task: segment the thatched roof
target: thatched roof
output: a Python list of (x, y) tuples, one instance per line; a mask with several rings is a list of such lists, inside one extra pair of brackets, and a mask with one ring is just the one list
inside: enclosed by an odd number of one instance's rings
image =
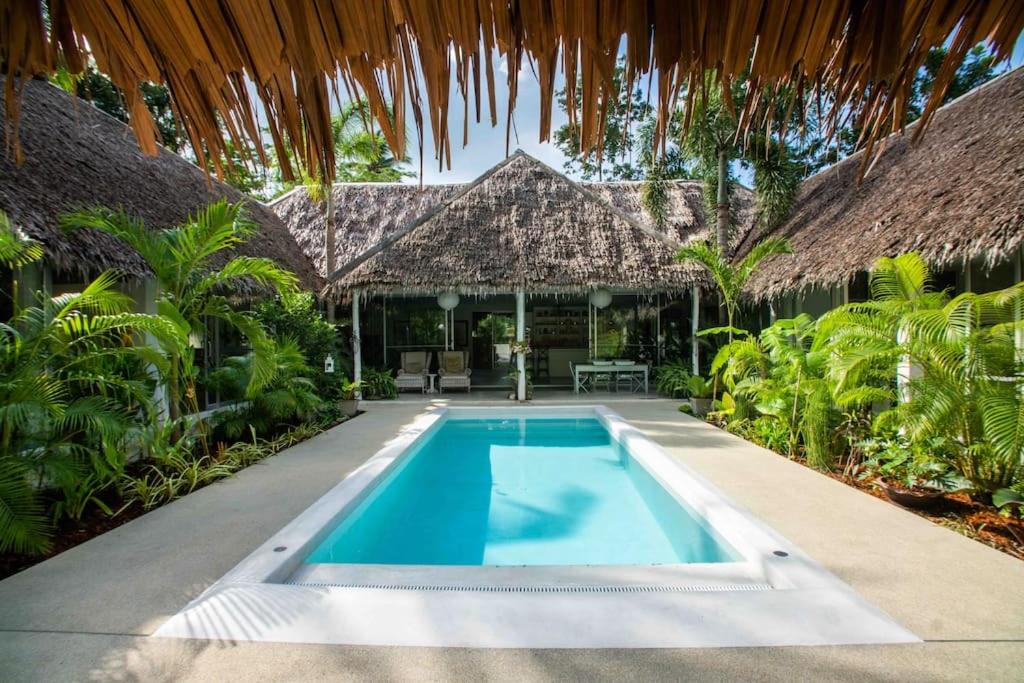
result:
[[(142, 147), (155, 154), (155, 131), (138, 90), (141, 81), (167, 82), (173, 96), (176, 116), (199, 155), (225, 156), (222, 124), (239, 150), (245, 137), (262, 150), (260, 126), (252, 98), (259, 98), (279, 159), (287, 159), (283, 146), (290, 140), (306, 167), (334, 177), (329, 116), (332, 93), (364, 94), (397, 157), (403, 155), (406, 110), (412, 111), (416, 128), (430, 127), (438, 159), (449, 159), (448, 108), (453, 80), (467, 107), (489, 111), (492, 126), (497, 124), (494, 62), (507, 60), (508, 127), (515, 104), (519, 70), (527, 60), (540, 80), (539, 128), (542, 141), (549, 136), (558, 70), (571, 87), (566, 94), (571, 113), (581, 106), (577, 124), (584, 149), (593, 150), (602, 139), (607, 105), (648, 77), (655, 81), (654, 103), (663, 123), (683, 90), (695, 97), (707, 70), (717, 70), (725, 94), (731, 81), (745, 79), (748, 92), (803, 92), (805, 84), (835, 103), (834, 113), (861, 102), (870, 142), (902, 118), (914, 76), (932, 46), (949, 45), (949, 54), (924, 115), (927, 120), (967, 50), (982, 40), (991, 40), (1000, 58), (1008, 57), (1024, 25), (1024, 0), (916, 0), (912, 2), (805, 0), (761, 0), (757, 2), (690, 0), (682, 12), (678, 3), (662, 1), (578, 0), (381, 1), (353, 0), (164, 0), (160, 2), (23, 0), (6, 4), (0, 25), (0, 61), (8, 76), (52, 73), (60, 59), (73, 71), (81, 71), (89, 57), (122, 88)], [(626, 88), (614, 87), (613, 71), (621, 47), (626, 59)], [(751, 106), (741, 111), (741, 123), (753, 128), (760, 125)], [(16, 119), (17, 90), (9, 87), (7, 116)], [(394, 102), (395, 122), (388, 117), (388, 102)]]
[[(335, 268), (345, 267), (353, 260), (391, 238), (471, 184), (467, 183), (417, 186), (397, 183), (337, 183), (332, 187), (335, 206)], [(286, 224), (305, 254), (314, 264), (321, 275), (326, 276), (325, 245), (326, 202), (314, 202), (304, 187), (299, 187), (271, 203), (271, 207)], [(689, 180), (667, 181), (666, 225), (661, 230), (666, 236), (681, 243), (710, 236), (704, 218), (702, 182)], [(657, 230), (641, 204), (642, 182), (632, 181), (578, 182), (579, 186), (650, 230)], [(734, 235), (741, 238), (753, 223), (755, 210), (753, 193), (740, 185), (734, 196)], [(487, 225), (481, 228), (489, 234), (494, 234), (494, 227)]]
[[(679, 291), (704, 280), (703, 272), (694, 266), (677, 264), (673, 257), (681, 241), (705, 236), (699, 184), (692, 182), (672, 183), (670, 228), (663, 232), (630, 212), (639, 209), (638, 183), (577, 184), (520, 150), (469, 185), (464, 185), (444, 199), (340, 267), (331, 279), (334, 293), (360, 288), (375, 292), (436, 292), (454, 289), (469, 293), (508, 291), (522, 286), (533, 292), (585, 291), (599, 286), (644, 291)], [(745, 207), (750, 205), (749, 191), (742, 191)], [(387, 212), (392, 205), (389, 199), (381, 209)], [(347, 235), (338, 234), (339, 243), (347, 240)], [(360, 198), (359, 207), (369, 204)]]
[[(336, 233), (335, 269), (346, 264), (363, 252), (398, 232), (428, 210), (453, 196), (464, 184), (416, 185), (393, 183), (339, 183), (332, 186), (335, 209), (334, 222)], [(299, 187), (269, 204), (287, 226), (306, 256), (315, 266), (319, 275), (326, 275), (325, 248), (326, 202), (313, 202), (304, 187)]]
[[(111, 267), (131, 276), (146, 276), (150, 272), (139, 255), (112, 236), (87, 229), (64, 234), (60, 226), (60, 216), (69, 211), (100, 206), (123, 209), (143, 219), (150, 228), (170, 227), (183, 221), (198, 208), (224, 197), (235, 203), (247, 198), (231, 187), (209, 179), (200, 168), (162, 147), (156, 157), (145, 156), (139, 149), (128, 126), (90, 105), (47, 83), (36, 81), (25, 84), (20, 125), (21, 142), (27, 153), (26, 161), (18, 166), (10, 158), (0, 158), (0, 207), (21, 230), (44, 245), (47, 260), (57, 268), (90, 275)], [(248, 199), (247, 214), (259, 225), (258, 233), (239, 250), (243, 254), (268, 257), (297, 274), (304, 288), (319, 289), (322, 280), (279, 218), (261, 203)]]
[[(1024, 67), (997, 78), (941, 108), (934, 117), (929, 134), (917, 144), (910, 141), (915, 126), (886, 140), (887, 147), (858, 188), (856, 181), (859, 153), (803, 181), (791, 216), (772, 233), (789, 239), (796, 253), (770, 259), (749, 283), (750, 291), (758, 300), (815, 285), (831, 285), (849, 281), (879, 258), (916, 250), (936, 267), (978, 258), (990, 266), (1011, 254), (1024, 240)], [(741, 257), (762, 234), (756, 231), (747, 236), (739, 252)]]

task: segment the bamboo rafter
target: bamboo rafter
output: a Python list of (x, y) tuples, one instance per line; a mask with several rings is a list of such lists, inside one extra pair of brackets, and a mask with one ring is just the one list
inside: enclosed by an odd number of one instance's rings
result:
[[(662, 123), (684, 92), (689, 100), (700, 96), (703, 73), (714, 70), (723, 86), (743, 79), (751, 93), (738, 115), (745, 132), (766, 124), (758, 102), (779, 100), (773, 93), (809, 90), (830, 103), (832, 122), (856, 105), (868, 159), (876, 142), (901, 125), (914, 75), (931, 47), (948, 43), (949, 51), (915, 134), (924, 130), (967, 51), (979, 41), (989, 40), (998, 58), (1007, 58), (1024, 25), (1024, 0), (485, 0), (5, 0), (0, 5), (0, 66), (6, 74), (7, 150), (17, 158), (18, 79), (53, 73), (60, 63), (79, 73), (89, 58), (121, 88), (142, 150), (155, 153), (158, 134), (138, 88), (145, 81), (166, 83), (171, 91), (175, 114), (202, 164), (223, 175), (228, 142), (265, 157), (261, 124), (266, 126), (286, 178), (294, 177), (285, 149), (290, 146), (304, 167), (332, 179), (334, 162), (330, 131), (330, 106), (341, 94), (365, 96), (382, 132), (395, 154), (404, 155), (407, 102), (422, 144), (422, 129), (429, 125), (438, 162), (450, 165), (449, 106), (453, 80), (469, 119), (471, 103), (477, 121), (486, 111), (493, 126), (497, 121), (493, 57), (507, 60), (508, 109), (503, 116), (508, 130), (516, 101), (519, 67), (527, 60), (540, 82), (540, 137), (549, 139), (557, 73), (564, 73), (571, 121), (579, 130), (583, 151), (598, 149), (609, 104), (619, 97), (612, 78), (618, 53), (625, 51), (627, 88), (649, 76), (656, 87), (652, 98)], [(788, 105), (806, 111), (803, 101)]]

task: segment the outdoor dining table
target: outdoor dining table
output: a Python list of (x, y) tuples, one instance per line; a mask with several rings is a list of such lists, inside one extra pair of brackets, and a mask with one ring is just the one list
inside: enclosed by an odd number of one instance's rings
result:
[(643, 373), (643, 386), (644, 394), (648, 393), (649, 387), (649, 365), (640, 363), (626, 364), (611, 364), (577, 363), (572, 365), (573, 369), (572, 375), (573, 379), (574, 393), (578, 394), (581, 388), (586, 389), (583, 385), (586, 375), (610, 373)]

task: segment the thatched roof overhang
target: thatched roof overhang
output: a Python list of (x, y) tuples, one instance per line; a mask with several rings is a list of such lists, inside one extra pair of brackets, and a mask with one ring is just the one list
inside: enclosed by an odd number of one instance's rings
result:
[(259, 226), (256, 235), (238, 251), (244, 255), (268, 257), (296, 274), (304, 287), (317, 291), (324, 283), (279, 217), (266, 206), (217, 181), (212, 181), (201, 169), (174, 153), (162, 148), (152, 158), (141, 153), (127, 125), (44, 81), (25, 83), (20, 123), (21, 141), (28, 154), (24, 163), (18, 166), (12, 159), (0, 158), (0, 209), (6, 212), (17, 228), (43, 244), (47, 261), (56, 268), (89, 276), (105, 269), (115, 269), (129, 276), (144, 277), (152, 274), (140, 256), (116, 238), (91, 230), (62, 231), (60, 217), (70, 211), (95, 207), (121, 208), (145, 221), (153, 229), (170, 227), (185, 220), (198, 209), (223, 197), (232, 202), (246, 201), (247, 214)]
[[(768, 260), (749, 282), (749, 293), (760, 300), (814, 286), (830, 286), (850, 281), (858, 272), (868, 270), (876, 259), (915, 250), (938, 268), (977, 258), (989, 267), (1010, 257), (1024, 240), (1024, 68), (1020, 67), (951, 102), (936, 113), (928, 136), (916, 144), (911, 141), (914, 128), (884, 140), (885, 150), (858, 187), (857, 180), (858, 154), (803, 181), (791, 215), (772, 234), (789, 238), (795, 253)], [(738, 250), (740, 258), (764, 234), (753, 230)]]
[[(330, 276), (328, 290), (336, 295), (356, 289), (377, 293), (435, 293), (452, 290), (472, 295), (507, 292), (522, 288), (533, 293), (579, 293), (602, 287), (638, 292), (678, 292), (706, 282), (706, 275), (696, 266), (677, 263), (674, 257), (683, 239), (705, 236), (706, 230), (693, 211), (689, 233), (660, 231), (600, 198), (601, 191), (576, 183), (519, 151), (397, 232), (373, 245)], [(693, 187), (687, 187), (675, 199), (689, 211), (693, 207), (679, 196), (693, 195)]]
[[(652, 99), (663, 122), (682, 92), (699, 97), (705, 72), (716, 70), (725, 93), (731, 83), (744, 78), (749, 92), (777, 91), (778, 96), (752, 97), (740, 116), (747, 129), (764, 124), (753, 112), (756, 103), (780, 100), (782, 110), (795, 105), (780, 94), (814, 88), (816, 101), (833, 102), (833, 116), (858, 106), (869, 145), (902, 122), (914, 76), (932, 46), (948, 45), (950, 50), (924, 114), (927, 122), (966, 52), (979, 41), (990, 40), (1000, 58), (1008, 57), (1024, 25), (1024, 0), (918, 0), (914, 2), (809, 0), (692, 0), (685, 4), (648, 0), (393, 0), (385, 3), (362, 0), (108, 0), (14, 0), (0, 14), (0, 61), (9, 77), (50, 74), (63, 62), (75, 73), (91, 58), (123, 90), (142, 149), (156, 153), (156, 131), (138, 88), (145, 80), (169, 84), (177, 116), (199, 157), (219, 168), (230, 137), (236, 149), (247, 149), (245, 138), (262, 153), (261, 127), (251, 93), (259, 99), (279, 159), (287, 159), (284, 147), (292, 146), (306, 167), (333, 178), (330, 105), (341, 91), (366, 96), (381, 129), (398, 155), (403, 156), (406, 110), (411, 111), (418, 131), (429, 125), (438, 160), (449, 160), (448, 110), (453, 79), (468, 111), (470, 101), (497, 125), (494, 59), (507, 61), (508, 110), (503, 117), (509, 129), (522, 65), (527, 60), (540, 80), (540, 139), (549, 137), (558, 70), (570, 86), (566, 95), (578, 129), (584, 150), (594, 149), (602, 138), (607, 106), (622, 95), (613, 82), (614, 65), (621, 50), (626, 58), (626, 90), (651, 76), (657, 84)], [(6, 91), (8, 121), (16, 121), (19, 88), (9, 79)], [(389, 119), (387, 103), (394, 102), (395, 120)], [(7, 143), (17, 152), (16, 136)]]

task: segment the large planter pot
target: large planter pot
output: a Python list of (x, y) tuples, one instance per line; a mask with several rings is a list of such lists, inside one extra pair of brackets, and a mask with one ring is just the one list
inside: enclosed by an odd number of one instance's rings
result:
[(945, 494), (941, 491), (930, 489), (907, 489), (892, 485), (878, 478), (874, 483), (885, 493), (886, 497), (893, 502), (904, 507), (915, 509), (926, 509), (934, 506)]
[(347, 417), (352, 417), (356, 415), (358, 411), (358, 399), (344, 399), (338, 401), (338, 407), (342, 414)]
[(712, 410), (713, 404), (713, 399), (707, 398), (696, 398), (690, 397), (689, 402), (694, 415), (703, 418)]

